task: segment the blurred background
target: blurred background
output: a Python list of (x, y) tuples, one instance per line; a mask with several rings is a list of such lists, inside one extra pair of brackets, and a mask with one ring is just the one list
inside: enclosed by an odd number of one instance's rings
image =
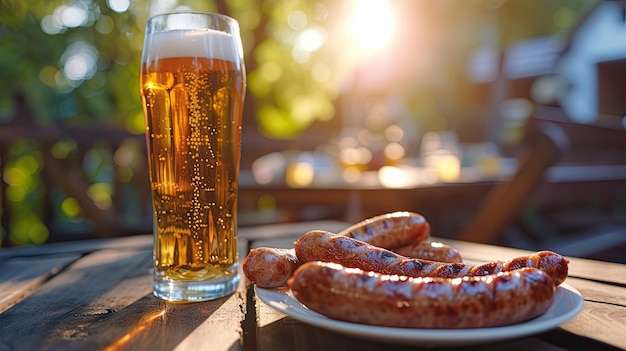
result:
[(529, 249), (550, 249), (568, 255), (626, 262), (626, 2), (614, 0), (264, 0), (152, 0), (0, 0), (0, 248), (58, 241), (149, 233), (153, 229), (138, 76), (145, 21), (152, 15), (173, 10), (217, 11), (235, 18), (240, 23), (248, 81), (244, 115), (239, 217), (240, 226), (307, 220), (332, 219), (353, 222), (375, 215), (398, 210), (421, 212), (431, 223), (434, 236), (494, 243)]

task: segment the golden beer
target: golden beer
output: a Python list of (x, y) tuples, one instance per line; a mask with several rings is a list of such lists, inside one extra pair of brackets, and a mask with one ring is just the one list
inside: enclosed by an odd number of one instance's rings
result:
[(245, 73), (236, 42), (223, 33), (210, 30), (178, 30), (151, 35), (151, 42), (145, 44), (141, 75), (141, 92), (146, 124), (146, 135), (155, 225), (154, 261), (155, 267), (155, 295), (165, 299), (179, 301), (212, 299), (231, 293), (239, 282), (237, 244), (237, 206), (241, 121), (245, 88)]

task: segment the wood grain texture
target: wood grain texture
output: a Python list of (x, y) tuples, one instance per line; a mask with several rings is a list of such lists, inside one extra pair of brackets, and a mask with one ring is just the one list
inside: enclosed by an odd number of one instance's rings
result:
[(32, 293), (48, 279), (53, 276), (73, 262), (81, 257), (77, 254), (70, 254), (70, 255), (30, 258), (17, 258), (0, 263), (0, 313), (1, 313)]
[[(579, 258), (566, 257), (570, 260), (569, 269), (569, 275), (575, 277), (608, 282), (612, 284), (619, 284), (626, 285), (626, 266), (622, 264)], [(512, 248), (489, 245), (455, 240), (433, 238), (433, 240), (442, 242), (450, 245), (458, 249), (464, 260), (482, 261), (495, 260), (507, 260), (512, 258), (530, 253), (531, 251)], [(550, 246), (545, 248), (545, 250), (551, 250)]]
[[(152, 251), (144, 249), (106, 249), (90, 253), (41, 286), (28, 297), (0, 315), (0, 349), (41, 350), (137, 350), (207, 349), (209, 344), (230, 345), (224, 350), (238, 350), (241, 346), (241, 324), (245, 309), (245, 282), (241, 283), (239, 290), (231, 296), (212, 301), (188, 304), (173, 304), (158, 299), (152, 295)], [(245, 245), (241, 245), (239, 249), (244, 250)]]
[(563, 351), (563, 349), (543, 340), (533, 337), (526, 338), (489, 344), (482, 344), (459, 347), (439, 347), (435, 348), (417, 345), (409, 345), (385, 343), (357, 338), (322, 329), (299, 322), (290, 318), (259, 301), (257, 307), (259, 315), (258, 342), (257, 351), (290, 351), (294, 350), (303, 351), (340, 351), (349, 350), (372, 351), (430, 351), (434, 350), (441, 351), (463, 350), (468, 351), (482, 351), (510, 350), (525, 351), (529, 350), (540, 351)]
[(585, 299), (585, 304), (582, 311), (571, 320), (561, 326), (561, 328), (573, 334), (595, 339), (620, 348), (626, 349), (626, 309), (626, 288), (621, 286), (605, 284), (598, 282), (575, 278), (568, 278), (566, 282), (577, 289)]
[(150, 233), (144, 235), (140, 235), (116, 238), (108, 239), (95, 239), (54, 243), (50, 243), (43, 245), (37, 245), (25, 246), (7, 249), (0, 249), (0, 262), (15, 257), (29, 257), (46, 255), (74, 253), (86, 254), (94, 251), (108, 249), (126, 250), (127, 249), (140, 249), (151, 250), (153, 243), (153, 237)]
[(341, 221), (323, 220), (318, 221), (310, 221), (303, 225), (302, 223), (291, 223), (277, 224), (269, 226), (253, 226), (240, 228), (238, 234), (240, 238), (248, 240), (262, 240), (299, 237), (308, 231), (313, 230), (323, 230), (337, 233), (349, 227), (349, 223)]
[[(29, 349), (44, 349), (83, 339), (88, 336), (88, 327), (107, 314), (114, 313), (151, 292), (149, 264), (151, 260), (151, 253), (144, 250), (139, 251), (129, 250), (104, 250), (87, 255), (47, 282), (31, 295), (0, 315), (0, 323), (4, 332), (0, 337), (0, 343), (9, 344), (12, 348)], [(111, 294), (118, 291), (122, 294)]]
[[(290, 318), (255, 299), (254, 291), (243, 275), (238, 290), (232, 295), (213, 301), (185, 304), (169, 303), (152, 296), (152, 235), (137, 237), (55, 244), (38, 247), (0, 251), (0, 309), (0, 350), (142, 350), (281, 351), (285, 350), (322, 351), (349, 350), (377, 351), (433, 350), (416, 346), (375, 342), (347, 336), (314, 327)], [(626, 349), (626, 339), (623, 333), (626, 328), (626, 265), (572, 258), (567, 283), (579, 290), (585, 299), (585, 305), (581, 313), (558, 328), (533, 336), (484, 345), (478, 345), (462, 348), (469, 351), (525, 350), (542, 351)], [(249, 228), (240, 231), (239, 252), (242, 261), (251, 246), (290, 247), (306, 231), (317, 229), (346, 228), (342, 222), (313, 222), (307, 223)], [(457, 247), (464, 259), (476, 261), (503, 260), (529, 253), (528, 251), (450, 240), (438, 240)], [(457, 350), (453, 347), (436, 350)]]

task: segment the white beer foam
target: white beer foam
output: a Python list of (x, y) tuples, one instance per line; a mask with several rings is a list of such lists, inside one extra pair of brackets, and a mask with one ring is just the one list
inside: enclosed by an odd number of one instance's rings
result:
[(230, 34), (214, 30), (174, 30), (172, 31), (154, 33), (149, 39), (146, 58), (144, 58), (144, 62), (148, 62), (166, 58), (187, 57), (202, 57), (225, 60), (237, 63), (240, 61), (238, 46), (238, 40)]

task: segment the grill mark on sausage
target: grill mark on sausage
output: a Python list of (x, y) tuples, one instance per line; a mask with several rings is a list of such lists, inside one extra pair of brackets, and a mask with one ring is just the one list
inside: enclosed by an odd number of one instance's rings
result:
[(416, 259), (410, 259), (396, 254), (388, 250), (344, 236), (340, 236), (324, 231), (310, 231), (302, 236), (294, 245), (296, 255), (301, 262), (321, 261), (338, 263), (345, 266), (389, 274), (399, 274), (414, 277), (422, 277), (427, 276), (442, 277), (483, 276), (524, 267), (532, 267), (541, 269), (550, 275), (556, 285), (560, 285), (567, 276), (568, 268), (568, 261), (558, 254), (548, 251), (541, 251), (533, 255), (514, 258), (509, 261), (497, 261), (476, 265), (464, 263), (447, 263)]
[(544, 313), (550, 305), (555, 288), (553, 281), (545, 272), (535, 268), (523, 268), (497, 274), (478, 277), (448, 278), (432, 277), (418, 278), (369, 272), (326, 262), (310, 262), (302, 265), (288, 282), (295, 298), (312, 310), (332, 318), (351, 322), (396, 327), (421, 328), (471, 328), (500, 326), (524, 321)]

